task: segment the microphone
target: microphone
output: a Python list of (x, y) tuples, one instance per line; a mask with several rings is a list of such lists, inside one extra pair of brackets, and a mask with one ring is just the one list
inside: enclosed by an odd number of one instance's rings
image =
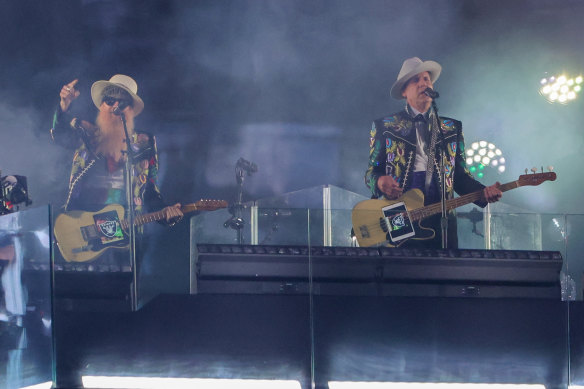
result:
[(435, 91), (431, 88), (428, 87), (423, 93), (427, 95), (429, 97), (433, 99), (435, 99), (439, 97), (439, 93)]
[(121, 116), (122, 114), (122, 110), (120, 110), (119, 106), (116, 106), (113, 111), (114, 115)]
[(237, 162), (236, 167), (241, 169), (245, 171), (249, 174), (254, 173), (258, 171), (258, 168), (256, 164), (252, 162), (246, 160), (242, 158), (240, 158)]

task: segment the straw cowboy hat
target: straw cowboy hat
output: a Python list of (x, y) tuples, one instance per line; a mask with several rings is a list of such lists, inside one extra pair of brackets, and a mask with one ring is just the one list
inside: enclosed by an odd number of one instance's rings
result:
[(441, 65), (433, 61), (423, 61), (417, 57), (412, 57), (404, 61), (396, 81), (391, 88), (390, 93), (391, 97), (398, 99), (403, 99), (402, 92), (404, 85), (414, 76), (425, 71), (429, 72), (432, 83), (433, 83), (438, 79), (441, 72)]
[(109, 81), (101, 80), (94, 83), (91, 88), (91, 96), (93, 101), (97, 108), (99, 108), (102, 102), (103, 98), (104, 89), (109, 86), (115, 86), (120, 88), (129, 93), (133, 100), (133, 109), (136, 116), (143, 110), (144, 106), (143, 100), (137, 95), (138, 86), (135, 80), (130, 77), (125, 75), (118, 74), (111, 77)]

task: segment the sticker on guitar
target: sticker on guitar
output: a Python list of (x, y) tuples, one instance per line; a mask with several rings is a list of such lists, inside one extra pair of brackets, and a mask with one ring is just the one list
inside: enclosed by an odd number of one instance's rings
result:
[(127, 240), (127, 236), (124, 233), (118, 215), (116, 211), (110, 211), (101, 213), (93, 215), (94, 221), (100, 236), (100, 242), (102, 246), (117, 243), (121, 241)]
[(404, 202), (399, 202), (381, 208), (384, 215), (383, 223), (385, 224), (386, 231), (389, 235), (390, 240), (393, 242), (397, 242), (415, 235), (414, 227), (410, 220), (410, 216), (408, 211)]

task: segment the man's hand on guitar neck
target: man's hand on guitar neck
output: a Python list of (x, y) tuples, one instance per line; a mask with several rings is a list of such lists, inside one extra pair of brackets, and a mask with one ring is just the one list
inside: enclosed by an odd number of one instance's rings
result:
[(171, 206), (165, 207), (162, 211), (165, 217), (166, 222), (170, 226), (172, 226), (181, 221), (183, 217), (184, 216), (182, 211), (181, 210), (181, 205), (182, 204), (178, 203)]
[(502, 196), (502, 192), (499, 188), (501, 184), (497, 181), (496, 183), (490, 186), (488, 186), (483, 189), (482, 196), (482, 200), (491, 203), (499, 201)]
[(394, 200), (398, 198), (403, 194), (403, 190), (395, 180), (391, 176), (382, 176), (378, 178), (377, 185), (378, 189), (384, 194), (386, 198), (390, 200)]

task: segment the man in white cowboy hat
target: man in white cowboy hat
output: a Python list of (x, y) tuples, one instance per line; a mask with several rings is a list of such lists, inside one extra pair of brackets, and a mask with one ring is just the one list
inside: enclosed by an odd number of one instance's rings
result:
[[(486, 187), (472, 177), (465, 164), (464, 151), (464, 141), (461, 122), (454, 119), (443, 117), (437, 118), (432, 108), (433, 86), (439, 77), (442, 69), (438, 63), (433, 61), (423, 61), (419, 58), (415, 57), (405, 60), (395, 82), (390, 91), (390, 96), (397, 100), (406, 99), (404, 110), (374, 121), (370, 135), (370, 156), (365, 178), (366, 184), (375, 198), (399, 199), (406, 191), (416, 188), (423, 192), (425, 205), (439, 203), (442, 191), (442, 178), (439, 171), (440, 163), (440, 140), (439, 131), (443, 132), (446, 149), (446, 154), (444, 159), (446, 193), (447, 199), (454, 198), (454, 192), (461, 194), (482, 191), (481, 199), (475, 203), (483, 208), (489, 202), (495, 202), (501, 198), (502, 192), (498, 189), (499, 183)], [(442, 245), (440, 225), (441, 214), (437, 214), (422, 221), (421, 224), (434, 230), (436, 234), (421, 234), (418, 227), (416, 238), (423, 238), (428, 240), (410, 240), (407, 244), (439, 249)], [(449, 249), (457, 247), (457, 235), (455, 218), (450, 214), (447, 232)]]
[(122, 115), (125, 119), (134, 158), (132, 190), (135, 211), (139, 214), (145, 210), (152, 211), (162, 210), (167, 224), (172, 225), (183, 217), (179, 204), (165, 207), (156, 180), (158, 169), (158, 158), (155, 139), (153, 135), (135, 130), (134, 120), (143, 110), (144, 102), (137, 94), (138, 88), (137, 83), (129, 76), (118, 74), (109, 79), (95, 82), (91, 88), (91, 97), (98, 110), (95, 124), (74, 117), (69, 113), (72, 102), (79, 97), (80, 91), (76, 88), (78, 80), (74, 80), (63, 86), (60, 92), (60, 104), (55, 113), (51, 133), (53, 140), (62, 144), (76, 145), (65, 211), (78, 210), (95, 212), (110, 204), (127, 204), (124, 180), (124, 169), (127, 147)]

